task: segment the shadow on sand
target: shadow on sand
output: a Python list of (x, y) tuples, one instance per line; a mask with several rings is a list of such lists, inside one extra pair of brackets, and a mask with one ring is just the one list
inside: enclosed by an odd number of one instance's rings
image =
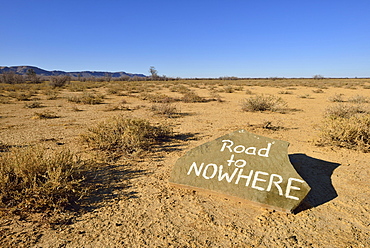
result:
[(131, 190), (132, 186), (129, 180), (147, 174), (148, 172), (144, 170), (132, 170), (130, 165), (107, 165), (90, 172), (86, 177), (88, 178), (87, 183), (89, 187), (90, 185), (91, 192), (80, 201), (81, 207), (86, 211), (92, 211), (102, 206), (106, 200), (115, 199), (120, 195), (124, 196), (128, 198), (137, 198), (137, 192)]
[(290, 154), (289, 158), (292, 164), (298, 173), (308, 184), (311, 188), (311, 190), (305, 199), (300, 205), (293, 213), (298, 213), (305, 210), (318, 206), (330, 201), (338, 196), (336, 191), (332, 184), (331, 176), (336, 168), (340, 166), (340, 164), (326, 161), (310, 157), (304, 154)]

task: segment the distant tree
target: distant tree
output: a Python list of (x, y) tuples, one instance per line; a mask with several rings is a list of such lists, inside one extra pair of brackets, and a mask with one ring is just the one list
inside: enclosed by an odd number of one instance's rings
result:
[(31, 68), (32, 69), (28, 69), (26, 73), (26, 79), (32, 83), (41, 83), (41, 81), (42, 81), (40, 77), (38, 77), (35, 71)]
[(105, 73), (104, 80), (104, 81), (109, 82), (112, 80), (112, 74), (110, 73)]
[(153, 80), (157, 80), (159, 78), (158, 73), (158, 71), (154, 68), (156, 67), (152, 66), (149, 68), (149, 71), (151, 75), (151, 79)]
[(49, 85), (53, 87), (54, 88), (59, 87), (63, 87), (65, 84), (70, 83), (71, 77), (67, 75), (63, 76), (51, 76), (49, 79)]
[(315, 75), (314, 74), (313, 79), (323, 79), (325, 78), (321, 75)]

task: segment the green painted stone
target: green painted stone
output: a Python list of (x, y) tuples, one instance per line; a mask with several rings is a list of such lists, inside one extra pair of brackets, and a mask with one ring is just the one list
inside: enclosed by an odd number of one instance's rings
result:
[(224, 194), (254, 202), (260, 205), (287, 212), (292, 212), (304, 199), (310, 190), (309, 185), (301, 178), (292, 165), (289, 160), (287, 151), (289, 144), (288, 142), (268, 138), (250, 133), (244, 130), (239, 130), (223, 136), (212, 141), (199, 146), (189, 151), (182, 157), (178, 159), (171, 173), (170, 182), (177, 185), (205, 190), (209, 190), (216, 193)]

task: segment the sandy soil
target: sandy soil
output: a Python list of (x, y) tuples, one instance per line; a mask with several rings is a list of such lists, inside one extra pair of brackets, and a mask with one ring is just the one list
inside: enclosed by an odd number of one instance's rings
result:
[[(76, 105), (63, 98), (48, 100), (42, 95), (37, 96), (46, 107), (39, 109), (25, 109), (23, 101), (10, 104), (0, 104), (0, 141), (13, 145), (44, 143), (50, 146), (65, 146), (83, 152), (84, 148), (77, 140), (79, 134), (85, 132), (88, 127), (112, 115), (122, 114), (128, 117), (146, 118), (155, 123), (166, 123), (174, 128), (177, 138), (156, 148), (154, 153), (129, 163), (118, 162), (105, 167), (98, 174), (100, 182), (107, 186), (88, 199), (90, 205), (83, 214), (72, 218), (70, 223), (49, 228), (38, 221), (2, 217), (0, 221), (0, 246), (5, 247), (232, 247), (370, 247), (370, 197), (369, 168), (370, 154), (336, 147), (315, 146), (324, 110), (333, 103), (327, 99), (335, 94), (343, 94), (344, 99), (359, 94), (370, 98), (370, 89), (359, 88), (333, 88), (323, 89), (323, 93), (312, 93), (316, 88), (300, 86), (288, 89), (274, 87), (244, 86), (244, 90), (231, 93), (219, 93), (225, 102), (212, 101), (201, 103), (174, 103), (182, 114), (176, 118), (168, 118), (156, 115), (150, 110), (151, 103), (132, 96), (122, 96), (108, 95), (104, 105)], [(216, 196), (170, 186), (168, 180), (172, 167), (177, 159), (190, 149), (238, 129), (243, 129), (265, 136), (290, 142), (289, 153), (291, 161), (300, 171), (310, 184), (310, 178), (322, 178), (321, 185), (310, 185), (312, 190), (305, 205), (294, 214), (288, 214)], [(281, 96), (292, 110), (284, 114), (267, 112), (243, 112), (240, 105), (242, 100), (251, 96), (245, 93), (246, 88), (257, 94), (271, 94)], [(55, 111), (61, 118), (43, 120), (33, 119), (34, 112), (46, 110)], [(104, 111), (111, 106), (118, 103), (124, 99), (131, 111)], [(191, 88), (201, 96), (209, 97), (209, 90), (205, 88)], [(275, 130), (261, 128), (266, 121), (279, 128)], [(180, 94), (171, 92), (165, 87), (159, 91), (172, 96), (180, 96)], [(61, 97), (74, 94), (64, 89)], [(289, 90), (293, 94), (278, 94), (283, 90)], [(81, 110), (77, 112), (72, 110), (75, 105)]]

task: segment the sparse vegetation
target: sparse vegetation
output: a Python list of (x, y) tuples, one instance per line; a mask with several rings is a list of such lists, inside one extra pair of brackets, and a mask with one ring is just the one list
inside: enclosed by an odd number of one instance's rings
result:
[(228, 86), (224, 87), (224, 92), (229, 93), (233, 93), (235, 91), (233, 87), (231, 86)]
[(37, 145), (36, 147), (14, 148), (9, 152), (3, 152), (0, 156), (0, 204), (3, 210), (8, 211), (13, 211), (13, 213), (54, 211), (73, 207), (78, 199), (82, 195), (85, 190), (81, 184), (84, 179), (84, 173), (88, 168), (88, 164), (82, 160), (69, 150), (65, 150), (51, 151)]
[(265, 111), (280, 112), (284, 110), (286, 108), (287, 104), (282, 98), (271, 95), (267, 96), (261, 95), (262, 96), (257, 96), (245, 99), (245, 100), (242, 104), (242, 110), (245, 111), (252, 112), (261, 111)]
[(29, 99), (33, 96), (33, 92), (29, 91), (27, 92), (11, 92), (9, 95), (9, 96), (18, 100), (19, 101), (28, 101), (32, 99)]
[(194, 92), (192, 91), (185, 93), (181, 99), (183, 102), (187, 103), (204, 102), (205, 102), (205, 99), (202, 97), (201, 97)]
[(104, 96), (100, 94), (96, 94), (88, 92), (85, 92), (81, 95), (77, 95), (68, 97), (68, 101), (70, 102), (86, 104), (91, 104), (91, 105), (103, 103), (104, 99)]
[(53, 76), (51, 77), (50, 77), (49, 81), (49, 85), (54, 88), (61, 87), (62, 87), (68, 83), (70, 83), (71, 79), (69, 76)]
[(151, 110), (156, 114), (165, 116), (170, 117), (171, 117), (175, 116), (179, 114), (179, 111), (176, 106), (175, 106), (171, 103), (159, 103), (151, 106)]
[(152, 94), (148, 93), (142, 93), (140, 96), (141, 99), (143, 100), (147, 100), (154, 103), (167, 103), (174, 102), (175, 100), (174, 98), (170, 97), (167, 95), (159, 93)]
[(349, 102), (359, 104), (367, 103), (369, 102), (369, 98), (362, 95), (356, 95), (354, 96), (349, 98), (348, 101)]
[(308, 99), (313, 99), (311, 95), (309, 94), (304, 94), (296, 96), (299, 98)]
[(317, 90), (312, 90), (313, 93), (323, 93), (325, 92), (321, 89), (315, 89)]
[(32, 101), (34, 102), (25, 103), (24, 107), (27, 108), (39, 108), (43, 107), (42, 103), (37, 101)]
[(285, 90), (281, 91), (279, 91), (278, 94), (293, 94), (293, 92)]
[(89, 128), (86, 134), (81, 135), (83, 141), (90, 147), (96, 150), (103, 151), (110, 157), (137, 155), (145, 151), (151, 150), (154, 144), (170, 136), (172, 132), (170, 128), (162, 126), (153, 126), (148, 121), (140, 119), (131, 119), (120, 116), (115, 116), (104, 121), (93, 127)]
[(255, 94), (249, 89), (248, 89), (244, 92), (249, 95)]
[(334, 119), (339, 118), (350, 118), (350, 117), (360, 113), (366, 113), (365, 109), (363, 106), (359, 105), (346, 104), (342, 103), (338, 103), (338, 104), (329, 107), (325, 110), (325, 114), (324, 112), (326, 118)]
[(320, 139), (317, 144), (324, 145), (333, 145), (347, 148), (360, 150), (364, 152), (370, 152), (370, 114), (363, 114), (361, 115), (355, 115), (348, 117), (326, 118), (325, 119), (321, 127)]
[(50, 119), (57, 118), (61, 117), (59, 116), (55, 113), (51, 111), (45, 110), (47, 111), (40, 112), (36, 112), (34, 113), (34, 117), (32, 118), (39, 119)]
[(333, 96), (329, 97), (328, 101), (329, 100), (331, 102), (344, 102), (343, 95), (344, 94), (336, 94)]

